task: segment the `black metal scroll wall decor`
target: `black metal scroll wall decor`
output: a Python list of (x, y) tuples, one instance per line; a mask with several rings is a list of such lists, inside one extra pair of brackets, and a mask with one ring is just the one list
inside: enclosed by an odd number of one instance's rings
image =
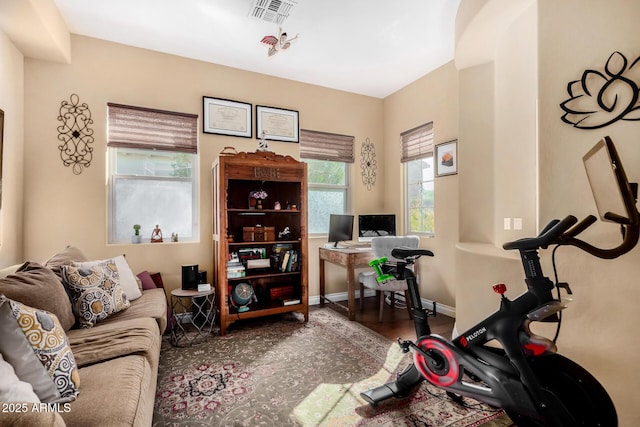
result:
[(58, 132), (58, 139), (63, 143), (58, 146), (63, 164), (67, 167), (71, 166), (74, 174), (79, 175), (85, 167), (89, 167), (91, 162), (93, 149), (90, 145), (94, 142), (93, 131), (89, 126), (93, 123), (88, 105), (85, 103), (80, 104), (78, 95), (73, 93), (70, 97), (70, 102), (65, 100), (61, 102), (58, 119), (62, 124), (57, 128)]
[(563, 122), (570, 124), (579, 129), (598, 129), (609, 125), (619, 120), (640, 121), (640, 102), (639, 98), (640, 86), (640, 56), (629, 65), (627, 58), (619, 52), (615, 51), (608, 59), (604, 68), (604, 72), (596, 70), (585, 70), (580, 80), (571, 81), (566, 88), (571, 97), (559, 105), (566, 112), (561, 118)]
[(371, 190), (372, 186), (375, 185), (377, 164), (374, 144), (370, 142), (368, 137), (362, 145), (361, 154), (361, 173), (363, 182), (367, 187), (368, 190)]

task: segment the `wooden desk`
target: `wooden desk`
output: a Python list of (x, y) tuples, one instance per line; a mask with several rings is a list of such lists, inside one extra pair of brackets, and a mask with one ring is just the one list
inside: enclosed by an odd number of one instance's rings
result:
[[(362, 267), (368, 267), (368, 263), (376, 258), (370, 248), (366, 250), (352, 249), (328, 249), (320, 246), (319, 251), (319, 269), (320, 305), (323, 306), (325, 302), (329, 302), (347, 310), (349, 320), (355, 320), (355, 293), (356, 287), (355, 268)], [(334, 264), (345, 267), (347, 271), (347, 280), (348, 306), (346, 307), (331, 300), (325, 297), (325, 261)]]

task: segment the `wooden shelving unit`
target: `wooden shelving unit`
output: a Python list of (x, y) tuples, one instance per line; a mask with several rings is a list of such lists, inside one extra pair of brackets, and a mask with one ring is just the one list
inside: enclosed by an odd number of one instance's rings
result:
[[(242, 153), (229, 156), (221, 156), (212, 164), (214, 277), (216, 281), (221, 336), (225, 334), (229, 325), (235, 321), (293, 311), (302, 313), (308, 322), (308, 268), (307, 227), (307, 165), (288, 156), (283, 156), (270, 152)], [(270, 260), (269, 267), (245, 270), (246, 277), (228, 277), (227, 266), (230, 255), (248, 249), (257, 249), (263, 251), (265, 258)], [(233, 287), (240, 283), (249, 283), (253, 289), (257, 299), (241, 309), (231, 303), (230, 297)], [(244, 227), (274, 227), (275, 233), (273, 240), (243, 241)], [(269, 195), (262, 203), (262, 209), (251, 208), (249, 194), (257, 190), (263, 190)], [(287, 250), (297, 253), (297, 263), (282, 269), (282, 260)], [(284, 305), (283, 299), (275, 296), (279, 289), (287, 289), (292, 296), (286, 298), (300, 301), (290, 305)], [(279, 235), (288, 227), (290, 235)], [(274, 208), (276, 202), (280, 203), (281, 209)]]

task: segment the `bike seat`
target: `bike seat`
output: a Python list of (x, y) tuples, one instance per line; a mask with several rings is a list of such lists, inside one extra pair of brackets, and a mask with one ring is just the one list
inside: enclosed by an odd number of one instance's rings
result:
[(391, 250), (391, 255), (395, 258), (400, 259), (404, 259), (421, 256), (434, 256), (433, 252), (427, 249), (415, 248), (401, 247), (397, 247)]

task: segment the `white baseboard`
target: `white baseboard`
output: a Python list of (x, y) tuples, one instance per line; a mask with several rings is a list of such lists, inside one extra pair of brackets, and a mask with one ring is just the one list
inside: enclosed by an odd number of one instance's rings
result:
[[(440, 303), (436, 303), (436, 312), (450, 317), (455, 318), (455, 308)], [(338, 292), (340, 293), (327, 294), (326, 297), (333, 301), (348, 301), (348, 292)], [(309, 305), (320, 305), (320, 296), (313, 296), (309, 298)], [(421, 300), (424, 308), (431, 309), (433, 305), (433, 301), (422, 298)], [(375, 296), (375, 291), (371, 289), (365, 289), (365, 297)], [(359, 298), (359, 292), (356, 292), (356, 300), (360, 299)]]

